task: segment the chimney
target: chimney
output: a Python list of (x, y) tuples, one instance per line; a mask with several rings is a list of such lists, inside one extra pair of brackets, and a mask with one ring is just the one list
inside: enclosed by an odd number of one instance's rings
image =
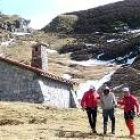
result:
[(45, 71), (49, 70), (48, 69), (48, 56), (47, 47), (48, 49), (49, 45), (43, 43), (39, 43), (32, 46), (32, 57), (31, 66), (34, 67), (39, 68)]

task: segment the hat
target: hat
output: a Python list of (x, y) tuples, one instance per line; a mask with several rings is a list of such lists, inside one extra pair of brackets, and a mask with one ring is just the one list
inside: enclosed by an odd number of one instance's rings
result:
[(109, 90), (109, 87), (107, 86), (103, 89), (105, 90)]
[(92, 85), (90, 85), (90, 89), (95, 90), (97, 89)]
[(125, 92), (129, 92), (130, 91), (128, 87), (124, 87), (122, 90)]

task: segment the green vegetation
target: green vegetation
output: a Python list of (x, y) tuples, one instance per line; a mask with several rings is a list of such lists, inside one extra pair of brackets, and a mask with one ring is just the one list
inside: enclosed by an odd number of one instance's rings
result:
[(54, 19), (50, 24), (50, 25), (46, 27), (46, 29), (44, 28), (46, 31), (47, 29), (48, 27), (48, 31), (54, 31), (64, 33), (72, 33), (74, 30), (76, 23), (78, 19), (79, 18), (75, 15), (60, 15)]

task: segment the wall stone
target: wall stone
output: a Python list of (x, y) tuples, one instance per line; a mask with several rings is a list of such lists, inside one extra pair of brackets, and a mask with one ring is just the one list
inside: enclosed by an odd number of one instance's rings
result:
[(71, 103), (74, 103), (70, 100), (74, 99), (72, 97), (71, 91), (71, 86), (65, 83), (47, 78), (26, 69), (6, 63), (7, 62), (0, 61), (0, 100), (5, 101), (19, 101), (37, 103), (42, 103), (46, 105), (54, 106), (59, 107), (63, 107), (67, 108), (73, 106)]

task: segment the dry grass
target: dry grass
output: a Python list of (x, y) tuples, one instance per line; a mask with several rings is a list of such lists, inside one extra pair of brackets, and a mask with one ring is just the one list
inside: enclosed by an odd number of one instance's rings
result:
[[(121, 140), (125, 140), (129, 139), (128, 137), (128, 133), (127, 128), (126, 128), (124, 123), (122, 110), (117, 109), (116, 112), (116, 135), (115, 137), (108, 134), (107, 136), (103, 136), (102, 133), (102, 117), (101, 110), (99, 110), (98, 115), (98, 122), (97, 129), (100, 134), (101, 135), (90, 135), (90, 128), (87, 120), (86, 113), (79, 109), (61, 109), (51, 108), (46, 106), (33, 104), (23, 103), (11, 103), (1, 102), (0, 105), (0, 140), (54, 140), (59, 140), (57, 139), (63, 140), (67, 139), (72, 140), (83, 140), (81, 139), (87, 140), (91, 139), (100, 140), (115, 140), (113, 139)], [(139, 118), (136, 118), (137, 127), (136, 136), (138, 140), (140, 137), (140, 123), (138, 119)], [(110, 127), (110, 123), (109, 122), (109, 127)], [(109, 132), (110, 128), (108, 128)], [(5, 122), (7, 123), (2, 123)]]
[(22, 43), (20, 42), (14, 45), (15, 46), (7, 47), (1, 47), (1, 51), (5, 56), (6, 57), (10, 58), (19, 62), (26, 63), (24, 64), (29, 64), (30, 66), (31, 61), (31, 57), (32, 47), (31, 49), (32, 44), (30, 43)]
[[(115, 67), (111, 67), (99, 66), (88, 67), (78, 66), (78, 65), (74, 67), (70, 67), (70, 58), (69, 54), (65, 54), (61, 55), (57, 53), (53, 53), (55, 54), (49, 54), (49, 67), (48, 72), (54, 74), (58, 76), (63, 76), (64, 73), (69, 73), (77, 75), (77, 77), (74, 77), (73, 80), (80, 83), (86, 80), (88, 80), (99, 79), (105, 75), (105, 73), (109, 72), (115, 69)], [(10, 47), (2, 47), (0, 48), (2, 53), (7, 57), (15, 60), (19, 62), (21, 62), (30, 65), (31, 63), (31, 57), (32, 49), (31, 47), (32, 45), (33, 44), (28, 41), (17, 41), (16, 44)]]
[(24, 37), (25, 36), (22, 36), (18, 39), (26, 41), (32, 41), (30, 40), (38, 42), (44, 42), (49, 44), (52, 50), (53, 49), (58, 50), (60, 48), (64, 45), (67, 45), (65, 44), (70, 43), (74, 41), (75, 40), (77, 40), (73, 37), (63, 36), (61, 36), (57, 34), (51, 33), (46, 33), (37, 31), (33, 33)]

